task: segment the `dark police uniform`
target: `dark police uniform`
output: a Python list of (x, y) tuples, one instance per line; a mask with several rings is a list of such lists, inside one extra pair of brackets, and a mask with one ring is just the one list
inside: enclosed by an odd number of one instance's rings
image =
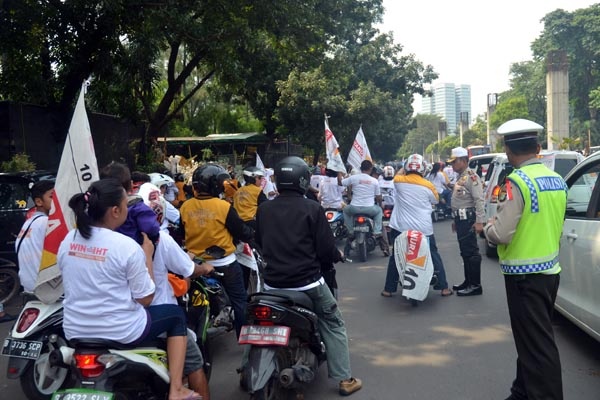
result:
[(481, 258), (477, 241), (477, 235), (473, 226), (476, 223), (483, 223), (485, 218), (484, 213), (483, 186), (479, 177), (474, 171), (467, 167), (458, 177), (453, 190), (451, 203), (458, 241), (461, 255), (464, 265), (464, 271), (466, 287), (475, 286), (481, 286)]

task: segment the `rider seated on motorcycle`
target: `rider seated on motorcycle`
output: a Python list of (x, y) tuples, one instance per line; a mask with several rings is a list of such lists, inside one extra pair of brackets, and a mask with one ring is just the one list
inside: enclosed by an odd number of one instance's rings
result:
[(442, 201), (445, 205), (446, 209), (450, 209), (450, 200), (452, 195), (452, 191), (448, 188), (450, 183), (448, 178), (445, 174), (441, 169), (440, 163), (434, 163), (431, 171), (427, 176), (427, 180), (429, 180), (435, 187)]
[(347, 226), (349, 233), (346, 249), (350, 249), (350, 245), (353, 240), (354, 215), (359, 214), (365, 214), (374, 219), (374, 236), (380, 245), (385, 256), (389, 256), (389, 250), (382, 234), (382, 199), (379, 184), (377, 180), (370, 175), (373, 168), (372, 162), (368, 160), (364, 160), (360, 167), (361, 173), (344, 178), (342, 173), (338, 171), (338, 185), (346, 187), (352, 186), (352, 200), (343, 210), (345, 226)]
[(167, 353), (170, 377), (169, 400), (200, 399), (198, 393), (183, 387), (183, 370), (186, 351), (187, 333), (185, 314), (179, 306), (171, 304), (151, 305), (155, 292), (152, 258), (154, 246), (145, 233), (141, 234), (143, 242), (141, 247), (132, 239), (115, 231), (128, 219), (127, 194), (120, 181), (113, 179), (102, 179), (93, 183), (86, 192), (75, 194), (68, 203), (75, 215), (77, 228), (70, 231), (61, 243), (57, 255), (57, 263), (62, 273), (64, 289), (64, 313), (63, 328), (67, 339), (101, 338), (135, 346), (148, 340), (154, 340), (163, 333), (167, 332)]
[(223, 182), (230, 177), (224, 168), (215, 164), (207, 164), (196, 169), (193, 174), (193, 184), (195, 197), (186, 201), (180, 209), (182, 227), (185, 237), (185, 243), (188, 251), (212, 264), (217, 271), (224, 274), (221, 278), (223, 286), (229, 297), (234, 313), (234, 323), (238, 338), (242, 326), (246, 321), (245, 311), (247, 303), (247, 294), (244, 284), (242, 271), (240, 265), (236, 260), (234, 239), (249, 242), (253, 241), (254, 231), (246, 225), (232, 205), (219, 197), (223, 190)]
[(305, 292), (312, 300), (318, 319), (319, 330), (328, 353), (332, 356), (328, 358), (329, 376), (339, 381), (339, 392), (343, 395), (349, 395), (359, 390), (362, 386), (361, 380), (352, 377), (351, 373), (347, 335), (344, 321), (335, 299), (324, 281), (321, 266), (343, 260), (343, 254), (337, 249), (323, 209), (319, 204), (304, 197), (310, 183), (310, 173), (307, 164), (298, 157), (287, 157), (278, 163), (275, 169), (275, 175), (280, 195), (274, 200), (261, 204), (258, 209), (256, 238), (263, 251), (263, 256), (266, 263), (263, 275), (266, 290), (280, 288)]
[[(182, 276), (187, 279), (209, 274), (215, 269), (210, 263), (195, 264), (190, 257), (175, 241), (167, 232), (161, 231), (159, 240), (157, 244), (153, 261), (154, 280), (156, 287), (154, 298), (151, 305), (160, 304), (178, 304), (168, 278), (169, 272)], [(188, 377), (189, 387), (200, 394), (203, 400), (210, 400), (208, 381), (203, 368), (204, 362), (201, 352), (192, 334), (188, 332), (186, 352), (183, 373)]]
[(326, 169), (326, 175), (321, 184), (318, 196), (322, 206), (325, 209), (333, 209), (340, 210), (346, 205), (343, 201), (343, 193), (345, 189), (344, 187), (338, 185), (337, 180), (337, 171)]

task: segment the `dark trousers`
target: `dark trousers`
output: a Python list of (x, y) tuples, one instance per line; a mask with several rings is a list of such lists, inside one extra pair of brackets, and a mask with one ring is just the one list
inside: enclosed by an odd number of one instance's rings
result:
[(461, 256), (463, 258), (464, 268), (465, 280), (468, 285), (481, 285), (481, 258), (477, 241), (476, 233), (473, 227), (475, 220), (474, 218), (469, 218), (465, 220), (460, 220), (456, 217), (455, 221), (456, 233)]
[(527, 274), (524, 275), (505, 275), (505, 283), (508, 307), (514, 339), (518, 355), (517, 362), (517, 374), (511, 388), (512, 397), (516, 400), (563, 400), (561, 365), (558, 350), (554, 340), (552, 321), (553, 310), (560, 279), (559, 275)]
[(234, 260), (234, 262), (224, 267), (215, 267), (215, 270), (224, 274), (220, 279), (221, 282), (228, 296), (234, 312), (234, 324), (237, 337), (239, 337), (241, 326), (246, 324), (247, 291), (244, 287), (242, 268), (238, 262)]

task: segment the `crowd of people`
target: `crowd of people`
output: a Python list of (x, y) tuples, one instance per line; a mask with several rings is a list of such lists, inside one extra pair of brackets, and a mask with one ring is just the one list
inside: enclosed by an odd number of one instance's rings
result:
[[(479, 176), (468, 167), (468, 152), (462, 147), (454, 148), (447, 162), (427, 165), (422, 155), (413, 154), (401, 165), (388, 164), (380, 168), (367, 159), (351, 174), (308, 165), (298, 157), (286, 157), (273, 168), (244, 167), (241, 185), (232, 169), (209, 163), (194, 170), (190, 188), (178, 174), (131, 172), (125, 164), (113, 162), (101, 169), (100, 178), (83, 193), (75, 194), (68, 203), (76, 217), (77, 226), (64, 238), (57, 255), (64, 282), (64, 329), (67, 339), (101, 337), (136, 346), (165, 333), (171, 378), (169, 400), (211, 399), (201, 352), (187, 331), (184, 312), (177, 303), (169, 272), (184, 280), (218, 271), (233, 308), (236, 335), (244, 324), (250, 271), (235, 259), (236, 244), (241, 240), (259, 248), (266, 263), (263, 273), (265, 290), (282, 288), (304, 292), (313, 300), (322, 338), (329, 352), (336, 355), (328, 360), (329, 376), (339, 381), (339, 393), (346, 396), (359, 390), (363, 383), (351, 373), (347, 333), (328, 272), (349, 253), (354, 214), (367, 214), (374, 220), (373, 233), (385, 256), (389, 258), (382, 297), (391, 297), (398, 289), (399, 273), (389, 245), (404, 231), (418, 230), (427, 237), (437, 280), (432, 288), (445, 297), (482, 295), (481, 262), (476, 235), (483, 232), (490, 241), (497, 244), (502, 272), (505, 276), (508, 305), (518, 355), (517, 374), (508, 399), (561, 399), (562, 393), (559, 356), (552, 335), (551, 314), (561, 270), (556, 258), (567, 192), (561, 177), (544, 167), (535, 157), (540, 148), (536, 138), (542, 127), (530, 121), (520, 120), (506, 122), (497, 132), (504, 136), (505, 148), (516, 172), (509, 175), (496, 219), (484, 222), (483, 185)], [(36, 210), (24, 224), (15, 246), (19, 261), (21, 282), (26, 293), (34, 290), (53, 193), (53, 182), (39, 181), (31, 188)], [(463, 262), (464, 282), (450, 287), (436, 242), (431, 216), (432, 206), (441, 201), (452, 210), (452, 225)], [(350, 234), (343, 252), (337, 248), (323, 209), (341, 209)], [(390, 218), (390, 244), (382, 225), (382, 211), (386, 206), (394, 207)], [(556, 180), (552, 190), (539, 191), (533, 183), (539, 177)], [(553, 238), (547, 243), (534, 240), (541, 231)], [(14, 319), (0, 308), (0, 322)], [(189, 388), (183, 386), (183, 376), (188, 378)], [(86, 253), (93, 248), (94, 257)]]

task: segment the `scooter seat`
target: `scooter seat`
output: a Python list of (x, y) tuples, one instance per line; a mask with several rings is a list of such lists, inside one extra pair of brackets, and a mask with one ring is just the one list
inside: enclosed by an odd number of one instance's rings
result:
[(299, 306), (306, 308), (313, 311), (313, 303), (310, 297), (304, 293), (300, 291), (288, 290), (274, 289), (252, 295), (252, 299), (263, 300), (284, 304), (288, 304), (292, 303)]

